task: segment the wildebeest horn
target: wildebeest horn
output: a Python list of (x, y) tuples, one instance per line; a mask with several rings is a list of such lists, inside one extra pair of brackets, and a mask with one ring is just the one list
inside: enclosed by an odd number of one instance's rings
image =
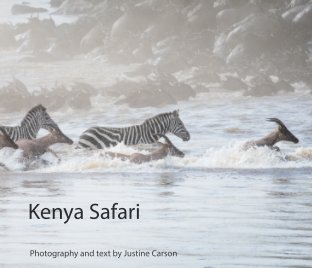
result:
[(277, 118), (267, 118), (266, 120), (268, 121), (277, 123), (278, 125), (284, 128), (286, 128), (286, 127), (282, 121)]

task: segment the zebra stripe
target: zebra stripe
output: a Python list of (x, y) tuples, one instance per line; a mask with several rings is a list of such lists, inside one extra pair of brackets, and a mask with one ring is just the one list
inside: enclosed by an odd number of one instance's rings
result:
[(167, 133), (171, 133), (186, 141), (190, 139), (190, 135), (180, 118), (178, 111), (172, 111), (174, 112), (160, 114), (156, 116), (146, 120), (141, 124), (128, 127), (119, 128), (103, 127), (93, 127), (83, 132), (79, 139), (79, 146), (84, 148), (99, 149), (115, 146), (119, 143), (124, 143), (125, 145), (148, 144), (157, 142), (161, 135), (166, 135)]
[(57, 124), (53, 121), (47, 112), (45, 107), (41, 105), (37, 105), (30, 110), (26, 115), (22, 121), (20, 126), (11, 127), (9, 126), (3, 126), (3, 128), (12, 140), (15, 141), (22, 139), (35, 139), (40, 129), (43, 128), (49, 131), (55, 129), (59, 129)]

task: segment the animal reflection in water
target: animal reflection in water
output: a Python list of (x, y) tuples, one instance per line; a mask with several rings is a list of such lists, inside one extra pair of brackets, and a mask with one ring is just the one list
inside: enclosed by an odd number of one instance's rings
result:
[(111, 157), (112, 158), (118, 158), (122, 160), (128, 160), (133, 163), (137, 164), (141, 164), (147, 162), (159, 160), (164, 158), (168, 156), (169, 155), (182, 158), (184, 157), (184, 153), (174, 146), (167, 136), (163, 135), (159, 135), (165, 139), (165, 143), (157, 142), (158, 145), (160, 145), (160, 148), (148, 154), (137, 153), (129, 154), (130, 155), (112, 152), (106, 152), (105, 155), (107, 155)]
[(278, 128), (263, 138), (258, 140), (250, 141), (246, 142), (243, 146), (243, 149), (246, 150), (253, 147), (257, 147), (268, 146), (268, 147), (277, 151), (280, 151), (279, 147), (275, 146), (274, 146), (277, 142), (282, 141), (289, 141), (294, 143), (298, 143), (299, 142), (298, 138), (293, 135), (287, 128), (282, 121), (276, 118), (268, 118), (267, 121), (274, 122), (278, 124)]

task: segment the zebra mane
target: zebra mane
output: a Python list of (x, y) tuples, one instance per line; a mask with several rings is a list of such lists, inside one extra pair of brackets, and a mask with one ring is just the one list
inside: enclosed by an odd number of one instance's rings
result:
[(42, 105), (40, 104), (33, 107), (33, 108), (28, 111), (28, 113), (39, 110), (46, 111), (46, 108)]
[(174, 110), (173, 112), (162, 113), (155, 116), (147, 119), (146, 120), (145, 119), (143, 123), (149, 122), (149, 121), (154, 119), (168, 116), (172, 116), (177, 117), (179, 116), (178, 112), (179, 112), (178, 110)]
[(38, 111), (44, 111), (42, 112), (46, 111), (46, 109), (43, 105), (39, 104), (40, 105), (37, 105), (30, 109), (27, 113), (23, 119), (21, 123), (22, 126), (28, 116), (31, 114), (32, 114)]

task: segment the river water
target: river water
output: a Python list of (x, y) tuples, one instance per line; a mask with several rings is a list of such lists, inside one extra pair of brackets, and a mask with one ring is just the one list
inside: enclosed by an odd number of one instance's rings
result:
[[(183, 142), (171, 135), (172, 140), (186, 155), (184, 159), (169, 158), (141, 165), (104, 158), (99, 152), (76, 151), (72, 146), (54, 146), (63, 160), (58, 164), (52, 155), (47, 154), (43, 157), (51, 162), (51, 166), (42, 166), (32, 171), (23, 171), (24, 164), (19, 162), (20, 153), (4, 149), (0, 153), (0, 160), (14, 171), (1, 173), (0, 196), (1, 264), (6, 267), (42, 266), (55, 267), (60, 265), (85, 267), (91, 261), (95, 268), (104, 265), (120, 267), (158, 267), (162, 265), (176, 267), (311, 267), (312, 231), (312, 187), (311, 174), (312, 168), (311, 127), (309, 123), (311, 96), (301, 93), (262, 98), (246, 97), (235, 94), (207, 93), (177, 105), (160, 108), (131, 109), (124, 105), (116, 106), (109, 102), (88, 111), (62, 111), (50, 113), (65, 133), (76, 141), (83, 130), (95, 124), (117, 126), (139, 123), (146, 118), (161, 112), (179, 108), (181, 117), (191, 134), (190, 142)], [(81, 207), (87, 209), (90, 204), (97, 203), (104, 207), (110, 207), (116, 201), (122, 206), (131, 208), (140, 203), (140, 220), (71, 220), (65, 225), (62, 220), (28, 220), (28, 205), (39, 203), (44, 207)], [(28, 257), (31, 249), (56, 251), (73, 249), (80, 250), (169, 250), (178, 252), (178, 258), (138, 258), (126, 259), (100, 258), (72, 260)], [(274, 123), (266, 122), (265, 117), (278, 116), (300, 140), (300, 144), (280, 143), (281, 153), (264, 148), (242, 152), (240, 146), (246, 140), (263, 136), (275, 128)], [(9, 114), (3, 113), (0, 120), (4, 125), (23, 117), (22, 113), (13, 114), (13, 120)], [(135, 149), (120, 145), (113, 150), (131, 154)], [(296, 156), (297, 161), (283, 161), (285, 154)]]

